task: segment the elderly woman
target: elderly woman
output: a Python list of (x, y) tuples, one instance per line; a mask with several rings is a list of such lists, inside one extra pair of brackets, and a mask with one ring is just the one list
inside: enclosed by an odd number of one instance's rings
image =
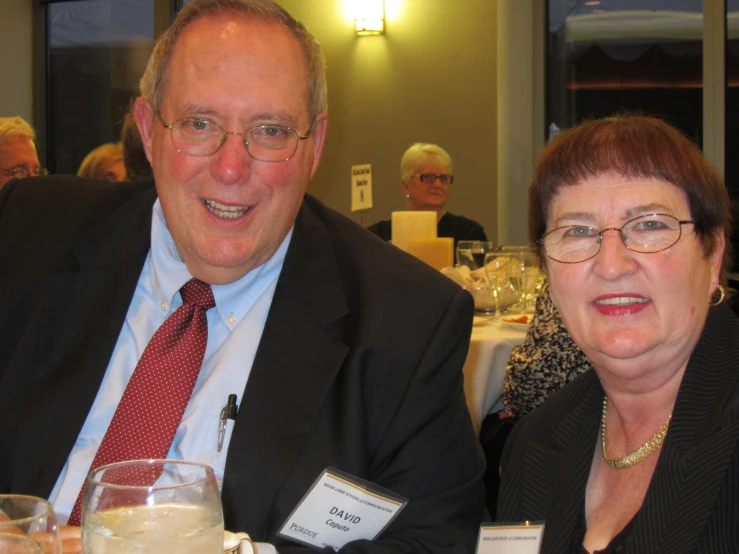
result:
[(725, 305), (721, 282), (730, 220), (730, 201), (720, 178), (695, 145), (665, 122), (641, 116), (621, 116), (583, 124), (558, 136), (542, 151), (530, 192), (530, 235), (539, 245), (542, 265), (549, 277), (551, 297), (575, 342), (590, 359), (594, 367), (558, 392), (512, 430), (503, 458), (498, 520), (506, 522), (540, 520), (545, 523), (541, 553), (739, 553), (739, 386), (739, 321)]
[[(404, 154), (401, 161), (401, 185), (410, 211), (437, 211), (437, 237), (453, 237), (455, 249), (459, 240), (487, 240), (483, 227), (473, 220), (446, 212), (446, 204), (454, 181), (451, 156), (442, 148), (434, 144), (414, 143)], [(391, 240), (391, 220), (382, 220), (367, 228), (385, 241)]]
[(78, 170), (77, 174), (79, 177), (108, 180), (109, 181), (123, 181), (127, 179), (126, 170), (124, 164), (122, 146), (118, 143), (106, 143), (94, 149), (85, 157)]

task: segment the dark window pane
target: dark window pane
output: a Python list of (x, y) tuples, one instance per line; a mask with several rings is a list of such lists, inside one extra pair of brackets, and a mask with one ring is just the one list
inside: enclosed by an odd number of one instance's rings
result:
[(51, 3), (49, 9), (48, 129), (48, 168), (55, 173), (74, 173), (85, 155), (99, 144), (119, 141), (122, 120), (137, 92), (138, 84), (153, 46), (154, 28), (154, 2), (150, 0), (80, 0), (71, 2)]
[(702, 0), (548, 0), (547, 81), (546, 116), (549, 136), (560, 128), (569, 127), (585, 119), (601, 117), (624, 111), (634, 111), (662, 117), (683, 130), (700, 145), (702, 141), (702, 35), (703, 31)]

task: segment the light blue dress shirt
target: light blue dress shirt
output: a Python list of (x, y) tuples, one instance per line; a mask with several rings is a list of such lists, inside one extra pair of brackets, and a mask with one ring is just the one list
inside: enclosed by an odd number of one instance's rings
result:
[[(204, 361), (189, 402), (175, 436), (167, 458), (199, 461), (213, 467), (221, 487), (233, 421), (229, 420), (222, 449), (218, 453), (217, 444), (221, 409), (225, 406), (229, 394), (236, 394), (239, 404), (248, 379), (292, 234), (292, 228), (275, 253), (267, 262), (232, 284), (211, 286), (217, 306), (207, 312), (208, 338)], [(192, 278), (180, 256), (166, 225), (158, 199), (153, 207), (151, 247), (141, 273), (114, 351), (94, 403), (49, 499), (61, 523), (66, 522), (88, 471), (138, 361), (152, 336), (166, 318), (183, 304), (178, 290)]]

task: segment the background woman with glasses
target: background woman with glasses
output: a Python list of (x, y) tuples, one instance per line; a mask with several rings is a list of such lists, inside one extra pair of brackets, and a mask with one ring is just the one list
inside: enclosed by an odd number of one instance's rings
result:
[[(433, 144), (415, 143), (405, 152), (401, 161), (401, 184), (409, 211), (437, 211), (437, 237), (454, 237), (454, 248), (459, 240), (478, 240), (487, 241), (484, 229), (480, 224), (470, 219), (447, 212), (446, 205), (454, 181), (451, 156), (442, 148)], [(382, 220), (367, 228), (385, 241), (391, 240), (391, 220)]]
[(736, 524), (739, 513), (739, 322), (723, 301), (731, 202), (719, 176), (695, 145), (665, 122), (641, 116), (621, 116), (582, 124), (554, 139), (540, 155), (529, 197), (530, 238), (538, 243), (541, 266), (548, 274), (551, 298), (572, 338), (592, 362), (593, 370), (580, 376), (519, 423), (510, 435), (502, 461), (502, 486), (498, 504), (499, 521), (543, 520), (545, 524), (542, 553), (624, 552), (715, 553), (739, 552)]

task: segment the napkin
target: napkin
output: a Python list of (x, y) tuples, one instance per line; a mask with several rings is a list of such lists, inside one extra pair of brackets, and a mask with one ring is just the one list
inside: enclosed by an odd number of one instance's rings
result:
[[(441, 272), (471, 293), (475, 301), (476, 308), (487, 310), (491, 308), (491, 303), (494, 302), (494, 296), (484, 267), (473, 270), (466, 266), (444, 267)], [(508, 287), (499, 292), (499, 307), (505, 307), (510, 306), (518, 301), (518, 297), (512, 288)], [(495, 269), (492, 265), (490, 269)]]
[(487, 278), (483, 267), (473, 271), (467, 266), (458, 266), (456, 267), (446, 267), (441, 270), (442, 273), (453, 280), (462, 287), (466, 288), (469, 286), (484, 286), (487, 282)]

